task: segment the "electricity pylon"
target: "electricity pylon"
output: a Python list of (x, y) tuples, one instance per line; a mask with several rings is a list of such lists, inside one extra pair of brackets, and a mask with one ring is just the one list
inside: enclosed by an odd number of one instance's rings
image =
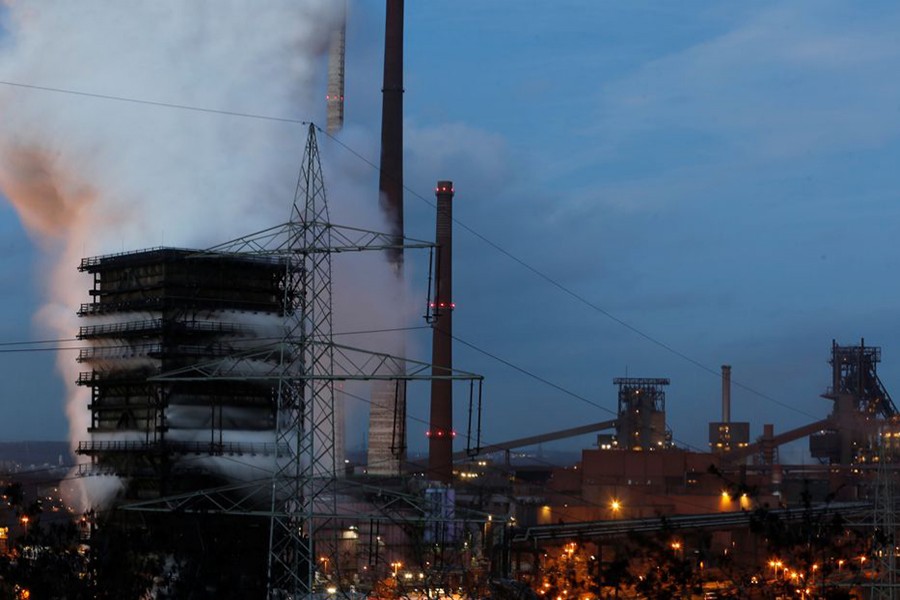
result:
[(254, 382), (271, 385), (276, 391), (274, 405), (276, 413), (275, 455), (268, 511), (260, 508), (258, 484), (233, 484), (130, 505), (124, 508), (149, 511), (216, 512), (225, 514), (268, 515), (271, 519), (268, 559), (268, 599), (308, 598), (315, 588), (315, 544), (333, 547), (326, 538), (336, 514), (334, 432), (334, 382), (351, 380), (428, 381), (435, 379), (464, 380), (480, 388), (483, 377), (453, 369), (435, 370), (431, 364), (337, 344), (332, 341), (331, 253), (368, 250), (397, 251), (403, 248), (434, 248), (432, 243), (330, 224), (314, 124), (310, 126), (289, 222), (198, 252), (198, 256), (239, 256), (279, 262), (285, 268), (282, 285), (283, 334), (278, 342), (234, 354), (224, 359), (174, 370), (151, 378), (155, 383), (206, 380)]
[(895, 513), (895, 484), (894, 479), (897, 466), (894, 462), (893, 452), (889, 451), (890, 440), (894, 437), (888, 427), (879, 434), (879, 462), (877, 470), (873, 518), (873, 550), (878, 566), (879, 579), (873, 584), (871, 600), (893, 600), (898, 597), (896, 577), (895, 536), (896, 532)]

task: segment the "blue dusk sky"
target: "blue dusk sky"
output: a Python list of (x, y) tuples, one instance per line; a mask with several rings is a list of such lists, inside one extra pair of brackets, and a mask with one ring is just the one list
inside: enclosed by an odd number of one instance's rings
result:
[[(668, 377), (667, 420), (679, 445), (706, 448), (707, 422), (720, 420), (720, 364), (733, 365), (733, 420), (749, 421), (754, 439), (769, 422), (780, 432), (822, 418), (831, 410), (820, 396), (830, 382), (831, 341), (882, 346), (881, 379), (900, 398), (900, 251), (894, 243), (900, 229), (900, 36), (900, 6), (892, 2), (669, 2), (421, 0), (406, 3), (405, 145), (407, 235), (434, 238), (433, 186), (441, 178), (455, 182), (454, 295), (455, 367), (484, 375), (484, 442), (500, 441), (610, 419), (616, 408), (615, 376)], [(54, 1), (33, 14), (16, 1), (0, 11), (0, 161), (0, 188), (12, 201), (0, 203), (1, 343), (65, 337), (46, 325), (48, 300), (59, 311), (60, 295), (51, 279), (68, 256), (164, 244), (211, 244), (232, 234), (253, 205), (237, 195), (262, 192), (288, 207), (304, 132), (300, 126), (16, 87), (10, 83), (324, 123), (324, 60), (315, 39), (332, 18), (320, 1), (277, 10), (312, 21), (302, 28), (280, 15), (258, 15), (258, 4), (230, 2), (223, 18), (177, 7), (148, 14), (98, 16), (102, 2), (82, 11)], [(0, 439), (64, 439), (69, 428), (64, 407), (71, 382), (56, 369), (57, 353), (0, 346), (1, 389)], [(337, 139), (377, 164), (384, 9), (382, 1), (351, 0), (347, 36), (346, 128)], [(117, 230), (94, 246), (92, 233), (77, 235), (19, 199), (23, 149), (36, 149), (58, 176), (63, 204), (84, 231), (73, 181), (86, 184)], [(321, 140), (333, 211), (359, 225), (382, 229), (376, 214), (353, 203), (377, 206), (377, 174), (340, 144)], [(162, 209), (158, 225), (131, 224), (140, 211), (102, 199), (113, 195), (146, 204), (165, 194), (204, 196), (229, 206), (215, 209), (213, 231), (195, 235), (202, 209), (183, 218)], [(408, 258), (410, 309), (401, 319), (406, 326), (419, 326), (425, 301), (423, 258)], [(423, 448), (428, 390), (410, 388), (410, 446)], [(366, 407), (350, 402), (350, 446), (361, 444)], [(410, 334), (406, 348), (416, 359), (429, 361), (430, 343), (421, 330)], [(73, 20), (84, 19), (80, 36), (53, 35)], [(285, 47), (309, 52), (308, 65), (284, 58)], [(459, 388), (456, 428), (465, 430), (466, 400)], [(558, 446), (588, 447), (588, 435)], [(801, 446), (788, 453), (805, 461)]]

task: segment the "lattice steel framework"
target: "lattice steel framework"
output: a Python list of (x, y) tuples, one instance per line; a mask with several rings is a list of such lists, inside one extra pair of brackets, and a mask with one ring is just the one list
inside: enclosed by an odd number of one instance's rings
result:
[(278, 379), (276, 444), (284, 447), (284, 455), (278, 456), (274, 465), (268, 575), (269, 597), (275, 597), (289, 591), (293, 597), (311, 590), (314, 574), (313, 545), (317, 515), (335, 515), (335, 497), (331, 484), (335, 477), (333, 379), (297, 379), (289, 375), (333, 374), (333, 351), (327, 343), (309, 343), (330, 341), (332, 314), (331, 291), (331, 252), (309, 252), (310, 248), (331, 248), (328, 210), (314, 127), (310, 126), (289, 223), (284, 292), (285, 336), (280, 347), (280, 364), (287, 376)]
[(895, 547), (896, 543), (895, 494), (895, 481), (897, 466), (895, 462), (895, 455), (891, 450), (890, 438), (894, 437), (893, 432), (886, 430), (880, 433), (879, 455), (879, 463), (877, 471), (873, 518), (873, 548), (874, 558), (878, 563), (879, 580), (873, 584), (871, 598), (894, 600), (900, 591), (897, 584)]
[(840, 346), (833, 341), (831, 364), (833, 372), (833, 383), (822, 397), (837, 400), (842, 396), (852, 396), (854, 408), (861, 413), (872, 416), (877, 415), (887, 418), (897, 415), (898, 411), (888, 392), (877, 374), (877, 365), (881, 360), (881, 347), (867, 346), (862, 339), (858, 346)]
[[(464, 380), (481, 389), (482, 376), (450, 369), (434, 372), (431, 364), (332, 343), (331, 333), (331, 253), (344, 251), (387, 250), (434, 247), (432, 243), (330, 224), (315, 130), (311, 123), (289, 222), (212, 248), (202, 253), (212, 257), (232, 254), (266, 256), (282, 262), (284, 269), (284, 335), (278, 343), (259, 347), (219, 360), (172, 371), (150, 379), (159, 382), (189, 381), (198, 378), (226, 381), (276, 382), (276, 457), (271, 485), (271, 525), (268, 565), (268, 598), (307, 598), (315, 588), (315, 543), (327, 542), (322, 535), (336, 515), (334, 432), (334, 380)], [(260, 485), (255, 483), (210, 490), (131, 505), (131, 510), (170, 510), (259, 515), (258, 494), (240, 492)]]

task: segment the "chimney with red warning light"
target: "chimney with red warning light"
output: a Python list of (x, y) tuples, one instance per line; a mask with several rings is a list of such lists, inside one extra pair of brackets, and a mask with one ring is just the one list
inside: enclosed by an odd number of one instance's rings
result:
[(452, 299), (452, 202), (454, 191), (452, 181), (438, 181), (436, 189), (437, 208), (436, 215), (436, 238), (437, 252), (434, 302), (432, 306), (432, 316), (433, 340), (430, 425), (428, 432), (429, 442), (428, 479), (449, 484), (452, 479), (452, 462), (454, 430), (452, 412), (452, 380), (448, 377), (452, 369), (452, 314), (455, 306)]

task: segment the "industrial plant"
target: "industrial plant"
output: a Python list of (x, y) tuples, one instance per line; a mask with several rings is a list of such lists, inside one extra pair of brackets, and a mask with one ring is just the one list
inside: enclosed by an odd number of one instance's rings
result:
[[(465, 198), (448, 173), (434, 174), (434, 239), (409, 239), (403, 222), (403, 0), (387, 0), (379, 190), (371, 190), (389, 230), (363, 230), (332, 222), (328, 208), (329, 173), (320, 164), (319, 136), (339, 133), (343, 117), (345, 31), (336, 32), (330, 55), (326, 130), (309, 124), (293, 203), (285, 206), (286, 222), (205, 248), (153, 247), (83, 258), (77, 267), (90, 283), (79, 314), (78, 385), (90, 391), (90, 425), (76, 449), (80, 461), (73, 475), (87, 483), (107, 481), (115, 490), (109, 505), (79, 516), (79, 539), (87, 566), (78, 574), (100, 589), (131, 568), (157, 597), (302, 599), (307, 598), (471, 598), (577, 600), (601, 598), (893, 598), (896, 590), (895, 468), (900, 457), (900, 414), (878, 374), (883, 350), (864, 341), (836, 340), (822, 351), (823, 415), (787, 432), (732, 419), (732, 376), (742, 365), (721, 364), (721, 397), (709, 398), (708, 449), (682, 445), (668, 422), (670, 380), (666, 373), (625, 374), (601, 385), (616, 409), (610, 418), (560, 431), (542, 431), (539, 417), (528, 436), (497, 442), (482, 409), (490, 401), (477, 366), (454, 363), (454, 319), (466, 319), (453, 294), (453, 203)], [(432, 346), (429, 361), (406, 357), (405, 349), (343, 345), (333, 337), (332, 257), (337, 254), (379, 253), (399, 287), (405, 279), (404, 259), (412, 251), (428, 258), (428, 276), (419, 289)], [(369, 386), (365, 457), (356, 463), (345, 454), (343, 386), (350, 383)], [(407, 398), (414, 387), (429, 403), (427, 458), (417, 459), (408, 452)], [(536, 445), (589, 436), (593, 441), (568, 465), (551, 464), (529, 450)], [(783, 462), (781, 448), (807, 439), (808, 464)]]
[[(831, 380), (822, 396), (834, 403), (825, 418), (777, 435), (771, 423), (753, 440), (749, 423), (731, 421), (731, 365), (722, 365), (721, 420), (709, 423), (709, 452), (677, 447), (666, 419), (666, 378), (618, 377), (611, 382), (618, 390), (618, 416), (604, 422), (487, 445), (480, 444), (480, 392), (455, 402), (470, 413), (466, 447), (454, 453), (453, 382), (464, 381), (480, 391), (480, 376), (452, 370), (452, 181), (437, 182), (436, 244), (332, 226), (308, 217), (325, 215), (314, 128), (310, 129), (304, 170), (290, 223), (209, 249), (157, 248), (83, 259), (79, 268), (92, 276), (91, 302), (81, 306), (83, 347), (76, 360), (87, 367), (77, 384), (90, 387), (92, 423), (77, 451), (90, 460), (79, 467), (80, 477), (118, 477), (123, 483), (114, 518), (99, 520), (86, 543), (109, 544), (108, 531), (143, 532), (147, 553), (171, 555), (182, 568), (192, 568), (214, 588), (278, 598), (302, 595), (539, 595), (549, 587), (609, 595), (620, 590), (642, 597), (640, 577), (653, 577), (644, 546), (663, 539), (667, 561), (694, 574), (679, 584), (725, 596), (752, 597), (771, 554), (768, 526), (818, 521), (838, 524), (847, 539), (833, 556), (796, 558), (795, 572), (811, 578), (821, 569), (822, 587), (859, 586), (861, 569), (841, 568), (857, 554), (873, 561), (868, 585), (874, 589), (892, 559), (872, 538), (893, 502), (884, 465), (893, 464), (900, 435), (896, 409), (877, 372), (882, 349), (865, 344), (831, 347)], [(397, 245), (433, 251), (434, 274), (427, 314), (435, 339), (431, 365), (338, 345), (330, 339), (328, 255), (341, 250), (393, 252)], [(335, 379), (374, 381), (372, 404), (378, 403), (377, 390), (430, 382), (431, 404), (428, 460), (422, 463), (399, 460), (396, 474), (363, 468), (349, 475), (336, 457)], [(527, 446), (596, 432), (596, 444), (583, 450), (578, 463), (560, 467), (521, 460)], [(789, 465), (779, 461), (779, 447), (806, 437), (817, 465)], [(230, 550), (204, 565), (204, 546), (214, 540)], [(405, 415), (394, 416), (390, 458), (405, 430)], [(623, 560), (640, 576), (628, 583), (610, 570)]]

